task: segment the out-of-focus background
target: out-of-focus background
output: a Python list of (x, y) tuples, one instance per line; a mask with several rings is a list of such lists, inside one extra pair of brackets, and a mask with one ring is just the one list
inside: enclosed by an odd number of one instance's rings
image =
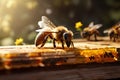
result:
[[(108, 28), (109, 28), (119, 21), (120, 21), (120, 0), (0, 0), (0, 44), (1, 46), (8, 45), (14, 45), (15, 40), (18, 38), (22, 38), (26, 44), (34, 44), (34, 40), (37, 33), (34, 31), (39, 28), (38, 23), (41, 19), (41, 16), (46, 16), (56, 25), (63, 25), (70, 29), (75, 33), (77, 32), (75, 28), (75, 24), (76, 22), (81, 21), (83, 25), (82, 28), (86, 27), (91, 21), (94, 21), (95, 24), (102, 24), (104, 25), (100, 28), (101, 36), (105, 36), (102, 31)], [(74, 35), (74, 38), (80, 38), (79, 33), (78, 35)]]

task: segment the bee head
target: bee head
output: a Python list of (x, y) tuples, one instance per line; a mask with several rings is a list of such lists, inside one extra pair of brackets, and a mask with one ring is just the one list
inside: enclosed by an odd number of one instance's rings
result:
[(83, 31), (81, 34), (82, 37), (85, 38), (89, 35), (89, 32)]
[(70, 32), (66, 32), (63, 34), (63, 38), (68, 48), (69, 47), (70, 47), (71, 42), (72, 38), (72, 34)]

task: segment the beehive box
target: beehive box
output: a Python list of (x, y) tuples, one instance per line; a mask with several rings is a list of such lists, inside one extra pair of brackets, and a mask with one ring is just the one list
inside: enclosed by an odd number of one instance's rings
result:
[(0, 47), (0, 69), (10, 69), (14, 68), (31, 67), (35, 67), (39, 66), (41, 67), (57, 65), (62, 65), (73, 64), (88, 63), (95, 62), (100, 63), (109, 62), (113, 62), (118, 60), (118, 56), (117, 48), (113, 47), (95, 48), (90, 49), (86, 48), (76, 48), (78, 47), (72, 48), (67, 48), (63, 49), (59, 47), (55, 49), (52, 47), (51, 46), (38, 49), (33, 45), (23, 45), (19, 46), (12, 46)]

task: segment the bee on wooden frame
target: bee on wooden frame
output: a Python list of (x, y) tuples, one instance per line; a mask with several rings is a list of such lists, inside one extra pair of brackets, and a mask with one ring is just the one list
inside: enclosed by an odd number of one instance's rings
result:
[(41, 46), (39, 47), (43, 47), (45, 44), (48, 38), (48, 37), (52, 39), (53, 41), (53, 45), (55, 49), (56, 47), (56, 42), (60, 42), (62, 44), (62, 48), (64, 48), (64, 43), (68, 46), (66, 47), (70, 47), (71, 44), (74, 48), (73, 40), (72, 42), (73, 34), (73, 32), (72, 31), (67, 29), (66, 27), (62, 26), (58, 26), (56, 27), (46, 16), (42, 16), (42, 21), (39, 21), (38, 24), (40, 27), (40, 29), (35, 31), (39, 32), (36, 37), (35, 40), (35, 46), (37, 47)]

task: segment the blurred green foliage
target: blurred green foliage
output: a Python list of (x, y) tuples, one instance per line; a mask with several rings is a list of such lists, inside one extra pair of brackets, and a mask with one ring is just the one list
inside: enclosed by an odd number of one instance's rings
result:
[[(39, 28), (38, 24), (37, 23), (40, 19), (41, 21), (41, 16), (45, 15), (46, 16), (56, 25), (63, 25), (67, 27), (73, 31), (74, 32), (76, 32), (75, 25), (76, 22), (81, 21), (83, 24), (83, 28), (87, 26), (91, 21), (94, 21), (95, 23), (99, 23), (103, 24), (103, 27), (100, 29), (101, 33), (101, 35), (105, 35), (102, 33), (103, 30), (108, 28), (112, 26), (119, 21), (120, 21), (120, 0), (0, 0), (0, 45), (14, 45), (14, 43), (16, 39), (21, 37), (23, 38), (25, 43), (28, 44), (34, 44), (34, 39), (37, 33), (34, 31)], [(75, 36), (75, 38), (80, 38), (77, 36)]]

